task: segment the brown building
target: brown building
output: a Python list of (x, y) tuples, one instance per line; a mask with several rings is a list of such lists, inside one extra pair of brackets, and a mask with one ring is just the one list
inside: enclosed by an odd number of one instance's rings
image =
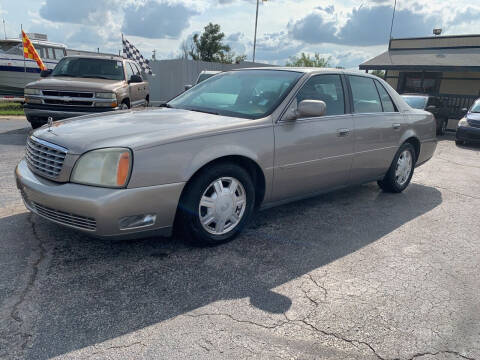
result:
[(400, 93), (424, 93), (439, 96), (449, 108), (451, 118), (460, 118), (463, 114), (461, 109), (470, 106), (476, 98), (480, 97), (480, 35), (464, 35), (462, 36), (443, 36), (395, 39), (390, 40), (388, 51), (381, 54), (376, 57), (365, 62), (358, 67), (363, 70), (385, 70), (385, 80)]

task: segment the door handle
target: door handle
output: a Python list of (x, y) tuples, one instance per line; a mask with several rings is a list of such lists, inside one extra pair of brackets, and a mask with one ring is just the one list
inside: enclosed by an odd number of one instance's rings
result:
[(395, 124), (392, 124), (393, 129), (397, 130), (400, 129), (401, 125), (402, 124), (397, 123), (393, 123)]
[(337, 136), (341, 137), (348, 136), (349, 132), (350, 134), (350, 129), (344, 128), (342, 129), (337, 129)]

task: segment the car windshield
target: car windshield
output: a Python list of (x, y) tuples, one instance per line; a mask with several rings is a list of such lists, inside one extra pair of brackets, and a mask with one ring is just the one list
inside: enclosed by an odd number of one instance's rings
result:
[(424, 109), (426, 105), (428, 98), (429, 97), (423, 96), (410, 96), (402, 95), (402, 96), (406, 103), (412, 107), (413, 108), (420, 109)]
[(52, 76), (66, 76), (71, 77), (94, 78), (113, 80), (124, 80), (124, 74), (122, 61), (110, 59), (79, 58), (78, 58), (63, 58), (56, 66), (52, 73)]
[(472, 106), (470, 110), (470, 112), (475, 113), (480, 113), (480, 100), (477, 100)]
[(265, 70), (240, 70), (217, 75), (206, 80), (170, 101), (166, 106), (170, 107), (229, 116), (256, 119), (269, 115), (278, 106), (302, 75), (302, 73), (293, 71)]

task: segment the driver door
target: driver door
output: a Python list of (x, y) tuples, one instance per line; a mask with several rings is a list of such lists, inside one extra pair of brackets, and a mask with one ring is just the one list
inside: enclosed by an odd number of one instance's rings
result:
[(353, 116), (349, 114), (345, 92), (346, 85), (344, 79), (338, 74), (313, 75), (298, 92), (295, 99), (291, 105), (295, 107), (301, 100), (323, 100), (326, 105), (326, 114), (320, 117), (302, 118), (294, 120), (281, 120), (274, 126), (275, 140), (275, 157), (274, 172), (273, 201), (280, 201), (284, 199), (299, 197), (318, 192), (348, 185), (353, 156), (354, 146), (354, 127)]

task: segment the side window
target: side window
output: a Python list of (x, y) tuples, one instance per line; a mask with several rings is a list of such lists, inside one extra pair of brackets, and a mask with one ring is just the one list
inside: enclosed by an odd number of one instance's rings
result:
[(133, 70), (135, 75), (137, 75), (141, 76), (141, 73), (136, 63), (131, 62), (130, 64), (131, 64)]
[(53, 54), (53, 52), (51, 48), (45, 48), (46, 58), (50, 59), (54, 59)]
[(355, 113), (371, 113), (382, 112), (382, 107), (381, 103), (380, 98), (375, 85), (373, 79), (367, 77), (350, 75), (349, 79), (352, 91), (354, 110)]
[(384, 112), (396, 112), (397, 110), (390, 96), (386, 90), (383, 86), (379, 81), (375, 80), (375, 83), (379, 92)]
[(56, 58), (58, 60), (62, 59), (64, 56), (63, 49), (58, 48), (54, 48), (55, 59)]
[(304, 100), (320, 100), (325, 102), (326, 106), (326, 115), (336, 115), (345, 114), (345, 106), (344, 93), (340, 75), (329, 75), (316, 75), (309, 79), (296, 95), (297, 103)]
[(134, 72), (131, 66), (130, 62), (126, 62), (125, 64), (126, 66), (127, 80), (130, 80), (131, 76), (135, 73)]
[(44, 47), (38, 46), (36, 46), (37, 51), (40, 57), (40, 58), (44, 59), (45, 57), (45, 51)]

